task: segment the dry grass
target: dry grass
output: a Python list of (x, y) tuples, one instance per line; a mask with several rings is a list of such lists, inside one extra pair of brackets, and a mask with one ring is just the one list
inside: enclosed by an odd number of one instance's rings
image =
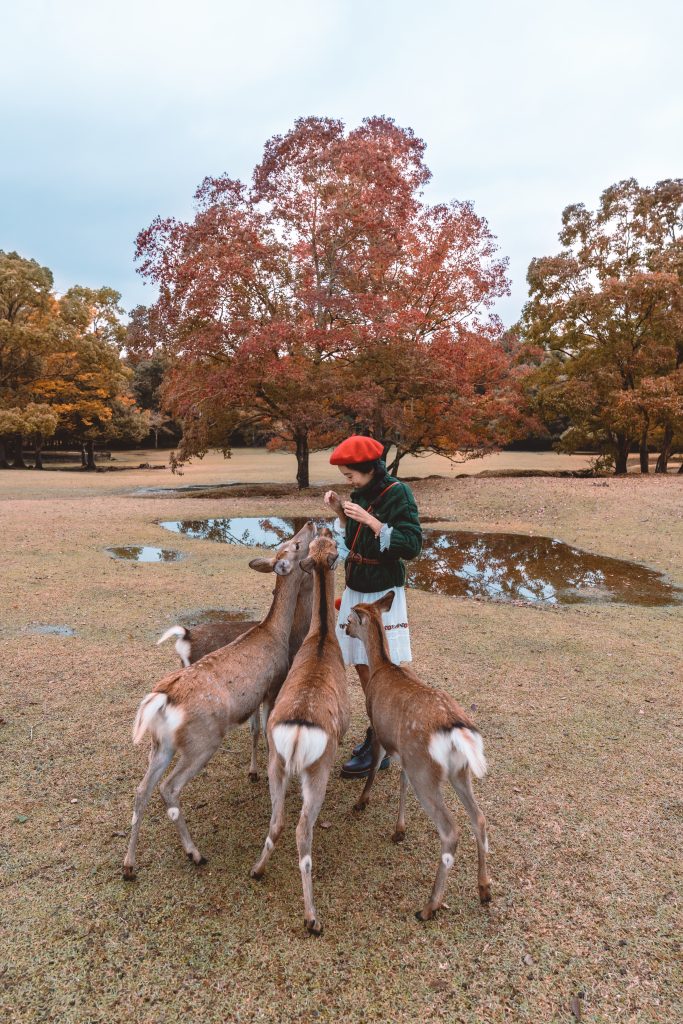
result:
[[(144, 770), (145, 754), (131, 747), (130, 726), (139, 699), (175, 661), (171, 646), (157, 649), (153, 640), (186, 609), (206, 607), (265, 609), (271, 592), (268, 579), (245, 569), (249, 552), (164, 533), (156, 520), (236, 514), (320, 513), (319, 497), (134, 497), (132, 488), (177, 484), (161, 471), (96, 474), (0, 473), (4, 551), (1, 685), (3, 962), (0, 966), (0, 1011), (3, 1020), (76, 1022), (445, 1021), (479, 1023), (589, 1021), (679, 1024), (681, 1017), (681, 681), (683, 677), (682, 607), (572, 606), (558, 611), (483, 603), (410, 592), (416, 669), (476, 709), (492, 771), (477, 788), (490, 826), (494, 901), (489, 911), (477, 905), (475, 848), (459, 809), (463, 840), (450, 880), (447, 911), (423, 927), (412, 918), (433, 879), (439, 847), (431, 826), (410, 798), (407, 842), (396, 848), (389, 841), (395, 816), (396, 768), (380, 777), (374, 801), (361, 821), (350, 812), (357, 784), (332, 781), (314, 842), (315, 895), (327, 931), (320, 940), (305, 938), (293, 833), (298, 800), (290, 796), (287, 834), (263, 883), (251, 882), (247, 872), (264, 838), (270, 809), (265, 781), (249, 786), (247, 730), (236, 732), (186, 794), (187, 817), (210, 864), (199, 871), (186, 861), (156, 796), (141, 832), (139, 882), (126, 886), (119, 877), (135, 786)], [(618, 480), (498, 479), (423, 480), (414, 486), (423, 515), (455, 519), (460, 527), (544, 533), (607, 555), (638, 559), (683, 581), (683, 477)], [(111, 560), (102, 549), (124, 543), (161, 544), (187, 553), (178, 564), (138, 565)], [(259, 479), (211, 459), (187, 470), (182, 484)], [(257, 456), (260, 480), (287, 481), (275, 456)], [(31, 634), (31, 624), (61, 624), (75, 628), (74, 638)], [(353, 737), (365, 727), (359, 689), (354, 683)], [(150, 452), (134, 461), (157, 461)]]

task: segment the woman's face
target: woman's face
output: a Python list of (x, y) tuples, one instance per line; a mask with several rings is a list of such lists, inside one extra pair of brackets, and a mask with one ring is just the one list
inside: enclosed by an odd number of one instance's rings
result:
[(374, 475), (372, 471), (367, 473), (362, 473), (350, 466), (340, 466), (340, 471), (348, 484), (357, 489), (363, 487), (371, 481)]

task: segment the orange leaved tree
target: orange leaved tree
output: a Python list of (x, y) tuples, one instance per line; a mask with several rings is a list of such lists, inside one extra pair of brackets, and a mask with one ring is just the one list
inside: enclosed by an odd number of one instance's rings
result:
[(308, 486), (308, 451), (334, 441), (353, 429), (367, 429), (389, 446), (398, 444), (398, 459), (407, 452), (481, 450), (509, 435), (515, 418), (510, 395), (517, 385), (499, 325), (487, 312), (495, 297), (506, 292), (505, 273), (486, 223), (466, 204), (429, 207), (421, 193), (431, 174), (424, 162), (424, 142), (386, 117), (371, 117), (349, 132), (339, 120), (311, 117), (297, 121), (291, 131), (268, 141), (250, 187), (227, 178), (207, 179), (196, 193), (197, 212), (191, 223), (159, 218), (137, 237), (141, 273), (159, 286), (159, 298), (152, 311), (135, 317), (137, 351), (151, 352), (144, 336), (151, 334), (173, 359), (164, 391), (167, 405), (185, 426), (180, 458), (203, 453), (211, 445), (226, 448), (235, 428), (257, 429), (271, 436), (271, 443), (296, 451), (298, 486)]

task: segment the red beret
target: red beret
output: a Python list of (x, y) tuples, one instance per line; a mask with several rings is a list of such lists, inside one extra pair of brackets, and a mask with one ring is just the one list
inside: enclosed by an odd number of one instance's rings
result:
[(329, 461), (333, 465), (342, 465), (351, 466), (358, 463), (371, 462), (381, 457), (383, 453), (383, 445), (379, 442), (372, 438), (363, 436), (351, 436), (334, 449)]

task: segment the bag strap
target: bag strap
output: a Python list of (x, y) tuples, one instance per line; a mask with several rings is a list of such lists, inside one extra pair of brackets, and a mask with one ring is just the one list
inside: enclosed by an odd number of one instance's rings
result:
[[(398, 485), (399, 481), (395, 481), (387, 486), (378, 496), (370, 506), (368, 506), (367, 512), (370, 514), (377, 503), (383, 496), (389, 490), (395, 486)], [(349, 551), (350, 554), (354, 552), (355, 547), (361, 528), (365, 524), (359, 523)]]

